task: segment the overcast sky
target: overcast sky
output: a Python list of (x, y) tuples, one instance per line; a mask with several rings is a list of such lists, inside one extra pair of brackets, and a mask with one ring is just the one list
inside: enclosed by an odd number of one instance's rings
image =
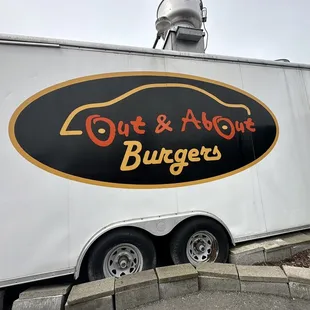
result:
[[(146, 47), (152, 47), (156, 33), (155, 28), (156, 10), (161, 0), (19, 0), (0, 0), (0, 33), (18, 34), (97, 42), (113, 44)], [(204, 4), (208, 7), (208, 20), (207, 25), (210, 35), (208, 53), (226, 55), (268, 59), (287, 58), (293, 62), (310, 63), (310, 0), (204, 0)]]

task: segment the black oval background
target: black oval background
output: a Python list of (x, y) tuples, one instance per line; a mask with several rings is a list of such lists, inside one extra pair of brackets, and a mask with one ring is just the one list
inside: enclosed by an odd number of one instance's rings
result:
[[(274, 147), (278, 138), (278, 125), (275, 117), (269, 109), (257, 99), (250, 95), (229, 85), (196, 77), (170, 73), (146, 72), (132, 72), (86, 77), (66, 82), (42, 91), (30, 98), (18, 108), (10, 122), (10, 136), (14, 145), (21, 154), (34, 164), (50, 172), (73, 180), (105, 186), (133, 188), (153, 188), (182, 186), (210, 181), (234, 174), (248, 168), (264, 158)], [(158, 88), (146, 89), (110, 106), (87, 110), (79, 113), (70, 124), (69, 130), (83, 130), (83, 136), (61, 136), (59, 132), (68, 115), (75, 109), (85, 104), (106, 102), (142, 85), (158, 83), (178, 83), (190, 85), (200, 88), (216, 96), (221, 100), (230, 104), (243, 104), (250, 108), (257, 132), (237, 133), (234, 139), (229, 141), (222, 138), (214, 131), (198, 130), (191, 124), (187, 125), (187, 132), (181, 132), (182, 120), (189, 108), (200, 121), (202, 112), (206, 112), (209, 119), (217, 115), (240, 121), (245, 120), (249, 117), (244, 109), (225, 107), (209, 97), (192, 89), (180, 88)], [(222, 155), (222, 160), (211, 162), (202, 161), (189, 164), (178, 177), (170, 173), (168, 164), (146, 166), (142, 164), (134, 171), (122, 172), (120, 166), (127, 147), (122, 144), (127, 140), (139, 140), (143, 145), (144, 150), (159, 150), (163, 148), (176, 150), (218, 146)], [(106, 148), (99, 147), (90, 140), (85, 129), (85, 120), (91, 114), (99, 114), (116, 122), (121, 121), (128, 122), (141, 115), (146, 125), (146, 135), (138, 135), (131, 131), (130, 137), (117, 136), (113, 144)], [(173, 132), (166, 131), (161, 134), (155, 134), (156, 120), (159, 114), (165, 114), (172, 123)]]

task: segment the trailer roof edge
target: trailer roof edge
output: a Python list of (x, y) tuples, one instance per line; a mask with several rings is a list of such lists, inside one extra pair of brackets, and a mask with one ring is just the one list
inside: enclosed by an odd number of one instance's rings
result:
[(38, 37), (10, 34), (0, 34), (0, 44), (13, 44), (52, 47), (82, 48), (106, 51), (123, 52), (138, 54), (162, 56), (167, 56), (183, 58), (189, 58), (199, 60), (206, 60), (228, 62), (234, 62), (252, 64), (273, 66), (280, 67), (286, 67), (310, 69), (310, 64), (294, 63), (271, 60), (267, 60), (251, 58), (219, 55), (191, 53), (185, 52), (170, 51), (155, 49), (138, 47), (115, 45), (101, 43), (82, 41), (59, 39), (44, 37)]

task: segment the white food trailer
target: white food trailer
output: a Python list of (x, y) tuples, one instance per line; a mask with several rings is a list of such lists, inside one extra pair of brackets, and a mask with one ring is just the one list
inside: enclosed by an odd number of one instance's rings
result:
[(151, 49), (131, 48), (99, 44), (18, 36), (1, 35), (0, 43), (0, 287), (71, 274), (78, 278), (83, 264), (91, 281), (111, 276), (117, 277), (155, 267), (157, 249), (152, 241), (160, 236), (170, 235), (170, 253), (174, 263), (227, 262), (229, 246), (240, 242), (310, 228), (310, 163), (310, 66), (283, 62), (215, 56), (198, 53)]

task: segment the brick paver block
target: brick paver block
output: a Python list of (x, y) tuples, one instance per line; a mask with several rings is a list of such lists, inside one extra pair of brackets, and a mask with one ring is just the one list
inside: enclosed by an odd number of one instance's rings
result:
[(182, 280), (197, 278), (198, 277), (198, 273), (196, 269), (190, 264), (185, 264), (181, 265), (175, 265), (173, 266), (156, 268), (156, 271), (159, 283), (165, 283), (174, 282)]
[(124, 276), (116, 280), (115, 285), (115, 304), (116, 310), (122, 310), (134, 308), (146, 304), (154, 302), (159, 300), (159, 291), (158, 280), (156, 274), (154, 270), (147, 270), (135, 274)]
[(197, 266), (196, 269), (198, 272), (199, 276), (206, 276), (222, 278), (238, 279), (238, 274), (237, 270), (236, 265), (232, 264), (228, 264), (210, 263), (202, 263)]
[(235, 292), (241, 290), (240, 286), (240, 282), (239, 279), (225, 278), (214, 277), (206, 276), (199, 276), (199, 284), (200, 290), (205, 291), (231, 291)]
[(290, 282), (289, 285), (291, 296), (293, 298), (303, 299), (310, 300), (310, 285), (303, 284), (294, 282)]
[(260, 282), (248, 281), (241, 281), (241, 292), (255, 293), (264, 294), (268, 294), (278, 296), (290, 297), (290, 292), (289, 287), (287, 283)]
[(257, 243), (253, 243), (238, 245), (234, 247), (230, 250), (230, 253), (237, 255), (238, 254), (245, 254), (243, 253), (249, 254), (257, 252), (259, 250), (263, 250), (263, 248), (260, 243), (259, 243), (255, 242)]
[(44, 309), (53, 310), (62, 310), (64, 305), (64, 296), (60, 295), (58, 296), (46, 297), (38, 298), (26, 299), (24, 298), (15, 300), (12, 307), (12, 310), (40, 310)]
[(237, 269), (239, 274), (239, 277), (241, 281), (262, 282), (283, 283), (288, 283), (288, 279), (286, 275), (283, 270), (279, 267), (273, 266), (241, 266), (237, 265)]
[(116, 279), (115, 286), (115, 292), (119, 292), (123, 291), (142, 287), (150, 285), (157, 283), (157, 278), (156, 274), (154, 270), (147, 270), (141, 272), (129, 275), (124, 276), (118, 279)]
[(19, 294), (19, 299), (28, 299), (32, 298), (49, 297), (61, 295), (65, 295), (64, 296), (68, 294), (71, 288), (71, 285), (50, 285), (52, 286), (40, 287), (32, 287), (23, 292)]
[(290, 282), (295, 282), (299, 283), (306, 284), (310, 285), (310, 269), (308, 268), (304, 268), (289, 266), (283, 266), (283, 269), (287, 276)]
[(297, 245), (305, 243), (310, 243), (310, 235), (307, 235), (303, 233), (299, 233), (295, 234), (291, 234), (283, 237), (283, 240), (287, 242), (291, 245)]
[(116, 309), (114, 307), (113, 297), (111, 296), (106, 296), (108, 297), (103, 297), (96, 299), (80, 303), (72, 305), (67, 305), (65, 306), (65, 310), (112, 310)]
[(68, 297), (67, 302), (69, 306), (90, 301), (96, 299), (113, 295), (114, 293), (114, 287), (115, 279), (113, 278), (105, 278), (107, 279), (97, 281), (89, 282), (84, 284), (78, 285), (73, 287)]
[(150, 284), (136, 288), (120, 291), (115, 293), (115, 310), (122, 310), (135, 308), (140, 306), (154, 302), (159, 301), (159, 289), (157, 281), (156, 283)]

